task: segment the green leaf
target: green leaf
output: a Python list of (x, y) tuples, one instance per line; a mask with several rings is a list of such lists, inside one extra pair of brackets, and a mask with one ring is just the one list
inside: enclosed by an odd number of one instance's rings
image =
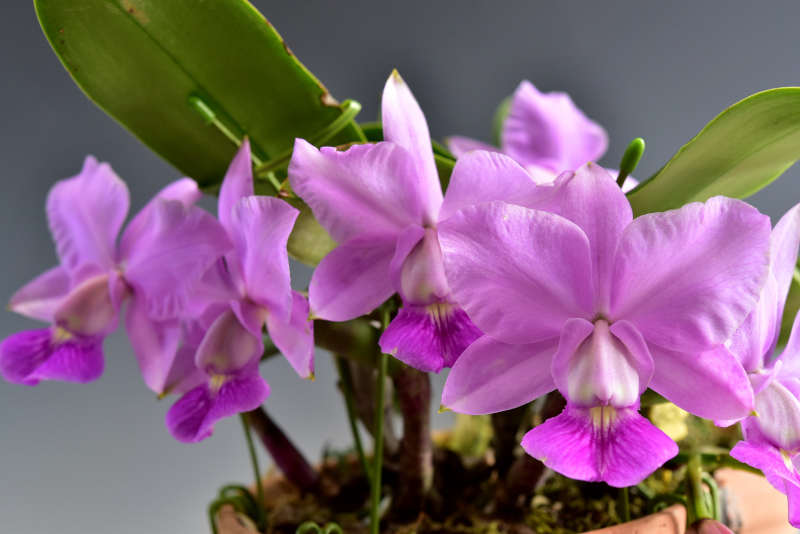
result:
[(501, 136), (504, 123), (510, 111), (510, 107), (512, 99), (512, 96), (508, 96), (499, 104), (495, 112), (493, 119), (491, 133), (491, 142), (496, 146), (501, 146)]
[(287, 244), (289, 255), (298, 261), (313, 267), (319, 264), (323, 257), (338, 245), (319, 224), (312, 214), (310, 207), (298, 197), (284, 199), (300, 211)]
[(435, 161), (440, 181), (441, 187), (443, 192), (446, 192), (455, 163), (455, 160), (447, 158), (438, 154), (434, 154)]
[(796, 266), (785, 305), (781, 323), (778, 344), (779, 348), (785, 346), (789, 338), (795, 318), (800, 310), (800, 270)]
[(382, 122), (368, 122), (366, 123), (362, 123), (360, 126), (368, 142), (379, 142), (384, 141), (383, 135)]
[(87, 96), (162, 157), (207, 188), (220, 182), (237, 147), (233, 141), (249, 135), (256, 164), (280, 157), (292, 148), (295, 137), (310, 139), (328, 134), (330, 145), (365, 140), (357, 125), (350, 120), (331, 138), (329, 128), (344, 112), (319, 81), (297, 60), (272, 26), (245, 0), (179, 1), (113, 0), (34, 0), (41, 26), (60, 60)]
[(744, 198), (760, 190), (778, 177), (800, 158), (800, 88), (790, 87), (774, 89), (755, 94), (729, 107), (708, 124), (701, 132), (679, 150), (667, 164), (647, 181), (627, 194), (635, 215), (677, 208), (694, 201), (704, 201), (719, 194), (735, 198)]

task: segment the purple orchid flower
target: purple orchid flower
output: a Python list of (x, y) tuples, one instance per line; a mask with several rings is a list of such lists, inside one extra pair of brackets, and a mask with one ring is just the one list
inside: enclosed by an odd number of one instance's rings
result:
[[(796, 528), (800, 528), (800, 479), (798, 474), (800, 447), (800, 321), (796, 317), (787, 347), (778, 358), (773, 358), (779, 335), (780, 326), (800, 247), (800, 204), (783, 216), (772, 232), (770, 276), (758, 304), (734, 335), (728, 347), (739, 360), (747, 373), (755, 393), (755, 414), (742, 419), (743, 442), (738, 443), (731, 452), (732, 456), (763, 471), (773, 486), (789, 497), (789, 521)], [(716, 422), (724, 426), (733, 424), (735, 420)]]
[(14, 334), (0, 343), (0, 373), (9, 382), (36, 385), (43, 379), (85, 383), (99, 378), (104, 366), (102, 340), (116, 328), (122, 302), (130, 297), (132, 310), (144, 321), (152, 323), (173, 319), (179, 315), (204, 272), (231, 245), (215, 218), (191, 205), (201, 196), (193, 180), (183, 179), (165, 188), (130, 222), (117, 247), (116, 240), (129, 208), (129, 194), (125, 184), (108, 165), (87, 157), (80, 175), (55, 183), (48, 196), (46, 213), (61, 265), (46, 272), (29, 283), (11, 298), (10, 308), (20, 314), (51, 323), (51, 327)]
[(340, 245), (324, 258), (313, 274), (309, 294), (312, 317), (335, 321), (345, 321), (369, 313), (397, 292), (405, 304), (379, 340), (381, 349), (417, 369), (436, 372), (453, 364), (466, 347), (481, 335), (452, 296), (442, 265), (436, 225), (462, 207), (487, 201), (500, 200), (545, 210), (558, 208), (567, 177), (539, 187), (515, 161), (503, 155), (477, 151), (466, 154), (455, 165), (446, 195), (442, 194), (425, 117), (411, 92), (395, 70), (385, 85), (382, 101), (384, 142), (353, 146), (342, 153), (331, 147), (317, 149), (302, 139), (297, 139), (289, 171), (289, 179), (293, 189), (311, 208), (318, 221)]
[(466, 350), (449, 374), (443, 393), (442, 407), (468, 414), (492, 413), (518, 407), (556, 388), (568, 399), (563, 413), (528, 432), (522, 443), (524, 450), (567, 477), (624, 487), (640, 482), (678, 451), (675, 443), (638, 413), (640, 395), (648, 386), (685, 410), (705, 418), (738, 418), (752, 411), (753, 394), (744, 370), (723, 345), (755, 306), (768, 274), (770, 220), (742, 201), (718, 197), (671, 211), (645, 215), (633, 220), (630, 204), (605, 169), (589, 164), (579, 169), (566, 187), (560, 216), (496, 202), (464, 209), (439, 225), (445, 271), (453, 293), (477, 326), (487, 334)]
[[(485, 150), (506, 154), (523, 166), (537, 183), (550, 183), (565, 170), (573, 171), (587, 162), (596, 162), (605, 154), (608, 147), (608, 135), (600, 125), (588, 118), (574, 103), (568, 94), (560, 92), (541, 93), (531, 82), (524, 80), (518, 87), (511, 98), (508, 115), (504, 121), (500, 137), (501, 147), (496, 147), (467, 137), (453, 136), (446, 140), (449, 149), (457, 158), (470, 150)], [(623, 185), (623, 192), (630, 191), (640, 183), (629, 175)], [(619, 170), (605, 169), (616, 179)]]
[[(195, 315), (184, 322), (184, 344), (176, 359), (186, 372), (180, 389), (186, 389), (186, 384), (197, 380), (196, 370), (200, 370), (200, 383), (175, 403), (167, 414), (166, 423), (171, 434), (181, 442), (199, 442), (212, 434), (214, 425), (219, 419), (255, 409), (262, 404), (269, 394), (269, 385), (259, 374), (258, 365), (264, 350), (262, 330), (265, 324), (270, 338), (302, 378), (313, 378), (314, 362), (313, 323), (308, 320), (309, 306), (305, 298), (291, 289), (287, 248), (287, 242), (299, 211), (277, 198), (255, 196), (249, 142), (245, 140), (230, 166), (221, 186), (217, 217), (235, 246), (205, 274), (193, 303)], [(193, 354), (194, 367), (186, 364), (187, 354)]]

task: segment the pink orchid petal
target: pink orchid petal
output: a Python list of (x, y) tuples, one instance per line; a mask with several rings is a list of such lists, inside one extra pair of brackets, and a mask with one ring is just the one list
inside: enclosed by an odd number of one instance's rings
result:
[(421, 240), (425, 237), (426, 231), (422, 226), (416, 225), (411, 225), (402, 230), (398, 237), (394, 255), (389, 266), (389, 275), (395, 289), (405, 301), (407, 300), (403, 293), (402, 274), (405, 263), (408, 256)]
[(558, 349), (553, 356), (552, 360), (551, 371), (552, 376), (555, 383), (562, 395), (569, 400), (569, 372), (575, 363), (575, 356), (584, 341), (592, 335), (594, 328), (594, 324), (582, 318), (570, 318), (565, 321), (559, 338)]
[(782, 362), (783, 369), (782, 374), (786, 376), (792, 376), (800, 378), (800, 313), (798, 313), (794, 320), (789, 338), (786, 346), (778, 359)]
[(464, 155), (456, 162), (439, 216), (439, 220), (445, 220), (458, 210), (471, 205), (500, 200), (509, 204), (558, 213), (568, 179), (555, 181), (551, 180), (545, 185), (538, 185), (527, 171), (512, 159), (501, 154), (478, 151)]
[(184, 310), (184, 315), (195, 317), (201, 316), (209, 305), (222, 303), (226, 305), (233, 300), (241, 300), (247, 297), (243, 287), (237, 287), (229, 270), (229, 266), (226, 260), (220, 258), (204, 273), (191, 296)]
[(759, 440), (754, 441), (740, 441), (733, 448), (730, 453), (732, 457), (754, 468), (762, 470), (765, 474), (768, 473), (779, 476), (790, 481), (794, 484), (800, 483), (793, 469), (788, 468), (792, 465), (787, 466), (787, 462), (782, 456), (779, 448)]
[(592, 258), (592, 278), (595, 294), (595, 311), (602, 313), (608, 313), (611, 279), (615, 250), (623, 232), (633, 219), (632, 210), (628, 201), (624, 194), (604, 169), (597, 164), (588, 164), (579, 168), (566, 188), (561, 210), (561, 215), (581, 228), (589, 239)]
[(171, 319), (164, 321), (155, 321), (148, 316), (145, 303), (139, 298), (132, 298), (128, 305), (125, 318), (125, 327), (146, 386), (157, 394), (164, 394), (168, 388), (169, 376), (172, 368), (180, 345), (182, 329), (179, 319)]
[(452, 154), (457, 158), (459, 158), (468, 152), (478, 150), (492, 152), (499, 152), (502, 150), (495, 146), (473, 139), (461, 136), (452, 136), (445, 139), (445, 144)]
[(186, 207), (181, 202), (158, 199), (150, 209), (144, 229), (124, 260), (124, 277), (140, 298), (145, 299), (149, 315), (155, 320), (162, 320), (180, 315), (196, 286), (207, 269), (232, 246), (224, 230), (215, 218), (197, 207)]
[(263, 339), (260, 333), (255, 335), (241, 323), (239, 319), (232, 310), (228, 309), (216, 318), (207, 331), (197, 350), (195, 357), (196, 366), (210, 374), (232, 374), (244, 368), (253, 362), (258, 362), (263, 352)]
[(81, 383), (86, 383), (96, 380), (102, 375), (104, 364), (102, 346), (103, 338), (79, 338), (60, 332), (55, 327), (21, 332), (7, 338), (0, 343), (0, 374), (8, 382), (33, 386), (38, 384), (41, 380), (50, 380)]
[(55, 311), (68, 293), (70, 288), (70, 276), (64, 268), (59, 266), (45, 272), (26, 284), (12, 296), (9, 305), (10, 310), (27, 317), (52, 323)]
[(88, 279), (72, 289), (62, 301), (54, 313), (54, 323), (70, 333), (84, 337), (105, 336), (116, 330), (121, 302), (115, 295), (120, 296), (126, 289), (123, 283), (118, 277), (106, 275), (100, 275)]
[(195, 362), (196, 348), (184, 344), (178, 350), (172, 363), (167, 377), (162, 395), (171, 394), (184, 394), (205, 382), (209, 376), (197, 367)]
[(621, 320), (611, 325), (609, 329), (612, 334), (623, 343), (628, 350), (631, 358), (631, 365), (636, 369), (639, 376), (639, 395), (645, 392), (655, 371), (655, 365), (646, 342), (641, 334), (632, 324), (625, 320)]
[(413, 156), (416, 172), (414, 178), (418, 188), (418, 200), (421, 205), (422, 223), (428, 225), (435, 223), (443, 197), (433, 153), (430, 135), (425, 117), (412, 93), (398, 73), (394, 71), (385, 84), (381, 105), (383, 132), (385, 141), (401, 146)]
[(511, 345), (496, 340), (488, 336), (483, 336), (466, 349), (454, 365), (447, 378), (442, 396), (442, 406), (455, 412), (473, 415), (494, 413), (511, 409), (526, 404), (556, 388), (550, 372), (551, 363), (560, 339), (556, 337), (529, 344)]
[(395, 293), (389, 274), (389, 267), (395, 252), (396, 235), (376, 234), (365, 234), (337, 247), (324, 257), (313, 273), (309, 288), (309, 298), (312, 317), (334, 321), (346, 321), (371, 312)]
[(292, 301), (287, 243), (299, 211), (282, 200), (275, 198), (260, 196), (250, 196), (239, 201), (233, 209), (230, 234), (234, 243), (239, 265), (241, 265), (247, 296), (257, 303), (268, 308), (282, 320), (287, 321), (291, 313)]
[(733, 335), (728, 346), (731, 351), (747, 372), (753, 372), (764, 366), (772, 357), (772, 345), (776, 335), (778, 298), (778, 285), (774, 276), (770, 274), (757, 305)]
[(306, 299), (299, 293), (293, 292), (293, 303), (290, 321), (284, 322), (272, 313), (268, 314), (266, 319), (268, 334), (275, 345), (287, 359), (293, 368), (301, 378), (310, 378), (314, 372), (314, 350), (313, 321), (308, 320), (309, 312), (309, 305)]
[(265, 308), (248, 300), (238, 300), (229, 303), (231, 309), (242, 326), (255, 338), (263, 338), (263, 328), (269, 311)]
[(245, 138), (229, 166), (220, 188), (218, 204), (218, 220), (231, 236), (234, 230), (233, 213), (236, 205), (244, 198), (254, 195), (253, 173), (249, 139)]
[(606, 152), (608, 145), (608, 137), (604, 129), (597, 123), (587, 118), (566, 93), (554, 92), (541, 94), (534, 85), (527, 81), (523, 81), (513, 95), (508, 115), (504, 123), (501, 135), (501, 142), (504, 152), (523, 165), (545, 163), (556, 171), (573, 170), (590, 161), (596, 161)]
[(614, 263), (610, 313), (612, 321), (623, 318), (633, 323), (649, 343), (684, 352), (698, 352), (711, 349), (728, 340), (755, 306), (768, 277), (769, 247), (769, 219), (744, 202), (723, 197), (714, 197), (704, 204), (693, 203), (676, 210), (647, 214), (635, 219), (624, 231), (617, 247)]
[[(640, 182), (636, 179), (629, 175), (626, 179), (621, 189), (623, 193), (627, 193), (639, 185)], [(619, 170), (605, 167), (605, 170), (610, 174), (616, 184), (619, 174)]]
[(785, 483), (785, 489), (788, 501), (788, 521), (792, 527), (796, 529), (800, 528), (800, 486), (787, 480)]
[(655, 363), (655, 371), (650, 382), (651, 388), (681, 408), (697, 416), (708, 419), (729, 420), (745, 417), (753, 410), (753, 392), (746, 374), (744, 370), (732, 354), (723, 345), (701, 354), (676, 352), (648, 343), (648, 347)]
[(678, 453), (678, 447), (668, 436), (639, 414), (636, 408), (615, 409), (607, 407), (583, 408), (568, 404), (563, 413), (556, 417), (549, 419), (526, 434), (522, 441), (522, 446), (527, 453), (543, 462), (546, 466), (570, 478), (593, 482), (603, 481), (614, 487), (624, 487), (636, 485)]
[(381, 336), (379, 342), (382, 352), (390, 354), (406, 364), (421, 371), (438, 373), (445, 367), (452, 367), (466, 348), (482, 335), (481, 331), (473, 324), (467, 315), (458, 305), (443, 302), (426, 306), (404, 305)]
[(203, 196), (195, 181), (189, 178), (183, 178), (168, 185), (156, 194), (131, 220), (124, 231), (121, 237), (117, 254), (117, 258), (127, 258), (130, 254), (131, 248), (136, 246), (137, 242), (142, 238), (142, 234), (148, 231), (147, 225), (152, 207), (161, 201), (177, 201), (188, 208), (195, 205)]
[(755, 396), (754, 408), (758, 416), (749, 418), (749, 428), (755, 428), (771, 443), (785, 450), (797, 450), (800, 446), (800, 402), (790, 389), (778, 380), (773, 380)]
[(126, 185), (113, 171), (107, 163), (99, 163), (90, 155), (85, 161), (81, 173), (74, 177), (57, 182), (49, 192), (46, 205), (46, 210), (50, 228), (62, 266), (71, 274), (84, 263), (90, 263), (104, 270), (113, 268), (115, 261), (115, 243), (129, 208), (129, 193)]
[(310, 206), (316, 218), (336, 242), (343, 243), (365, 233), (397, 234), (410, 224), (421, 224), (423, 220), (421, 203), (420, 178), (416, 175), (415, 160), (405, 148), (388, 142), (353, 146), (343, 152), (331, 147), (318, 149), (301, 139), (295, 141), (294, 153), (289, 167), (289, 181), (294, 192)]
[(221, 419), (256, 409), (264, 402), (269, 395), (270, 388), (266, 382), (258, 373), (258, 368), (256, 364), (236, 375), (226, 376), (220, 385), (207, 382), (188, 392), (171, 407), (166, 416), (166, 426), (173, 437), (183, 443), (197, 443), (213, 435), (214, 424)]
[(444, 271), (442, 259), (442, 254), (436, 229), (432, 228), (423, 229), (422, 239), (416, 242), (409, 250), (409, 246), (417, 239), (420, 227), (411, 226), (401, 233), (394, 256), (390, 265), (390, 274), (393, 284), (402, 298), (404, 303), (419, 306), (425, 306), (444, 301), (449, 295), (450, 291)]
[(593, 324), (581, 319), (571, 319), (565, 322), (557, 353), (553, 359), (552, 372), (555, 382), (564, 396), (573, 404), (588, 407), (599, 406), (626, 407), (635, 404), (646, 387), (653, 372), (653, 361), (641, 336), (630, 323), (622, 321), (609, 326), (605, 320), (598, 320)]
[[(797, 262), (798, 254), (800, 247), (800, 203), (788, 211), (778, 222), (772, 232), (771, 245), (771, 271), (777, 282), (777, 316), (778, 320), (783, 317), (783, 311)], [(774, 334), (774, 345), (777, 340), (780, 331), (776, 330)]]
[(509, 205), (501, 201), (464, 208), (438, 226), (446, 276), (454, 297), (481, 331), (503, 342), (515, 344), (528, 343), (559, 336), (565, 320), (576, 317), (592, 319), (592, 295), (586, 281), (591, 279), (590, 249), (586, 236), (574, 223), (552, 214)]

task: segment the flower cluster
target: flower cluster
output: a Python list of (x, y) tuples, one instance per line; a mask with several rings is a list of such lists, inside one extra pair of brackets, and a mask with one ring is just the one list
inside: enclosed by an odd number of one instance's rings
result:
[(181, 442), (199, 441), (210, 435), (216, 420), (261, 406), (270, 390), (258, 370), (266, 333), (302, 378), (313, 377), (313, 320), (346, 321), (368, 314), (397, 293), (403, 305), (379, 337), (380, 350), (423, 372), (450, 370), (442, 396), (442, 408), (468, 414), (490, 414), (518, 407), (556, 389), (568, 401), (563, 412), (530, 430), (521, 442), (525, 452), (571, 478), (625, 487), (639, 483), (679, 451), (675, 442), (639, 413), (641, 395), (649, 388), (684, 410), (724, 426), (741, 421), (745, 439), (730, 454), (764, 471), (773, 485), (790, 496), (790, 522), (800, 527), (800, 325), (796, 324), (784, 353), (774, 359), (781, 319), (800, 247), (800, 205), (791, 210), (772, 231), (769, 219), (745, 202), (719, 196), (669, 211), (635, 217), (627, 198), (612, 172), (594, 163), (607, 150), (607, 134), (561, 93), (543, 94), (524, 81), (511, 99), (498, 148), (456, 136), (448, 141), (457, 160), (443, 192), (425, 117), (407, 85), (395, 71), (385, 85), (382, 102), (383, 141), (336, 149), (296, 139), (287, 183), (338, 245), (315, 269), (306, 298), (290, 288), (287, 242), (299, 212), (281, 199), (254, 195), (251, 155), (246, 139), (232, 163), (220, 189), (217, 220), (194, 205), (201, 194), (188, 178), (168, 186), (136, 215), (116, 243), (129, 205), (126, 186), (107, 166), (89, 158), (79, 176), (55, 184), (48, 197), (47, 214), (61, 264), (23, 287), (10, 301), (13, 311), (51, 323), (48, 328), (15, 334), (0, 344), (0, 373), (10, 382), (33, 385), (42, 380), (91, 381), (103, 372), (102, 340), (115, 328), (124, 305), (126, 326), (147, 386), (158, 394), (183, 393), (167, 415), (167, 428)]
[(50, 323), (51, 327), (14, 334), (0, 343), (0, 373), (9, 382), (34, 385), (45, 379), (84, 383), (100, 378), (104, 366), (102, 342), (116, 327), (125, 303), (125, 325), (146, 385), (160, 396), (180, 392), (184, 395), (167, 413), (167, 427), (177, 440), (193, 443), (211, 435), (216, 420), (260, 406), (269, 394), (269, 387), (257, 371), (263, 348), (262, 327), (266, 323), (270, 337), (302, 378), (313, 374), (313, 331), (306, 300), (291, 289), (286, 244), (298, 212), (282, 200), (254, 195), (249, 146), (245, 140), (224, 179), (219, 197), (218, 220), (194, 205), (202, 196), (195, 182), (185, 178), (166, 187), (133, 218), (116, 243), (130, 204), (126, 184), (105, 164), (88, 157), (80, 174), (55, 184), (47, 198), (47, 217), (61, 264), (31, 281), (11, 298), (10, 308), (17, 313)]

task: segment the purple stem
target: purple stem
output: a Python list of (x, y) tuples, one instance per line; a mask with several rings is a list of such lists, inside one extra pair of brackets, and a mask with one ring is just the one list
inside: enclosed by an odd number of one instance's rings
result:
[(247, 420), (250, 426), (257, 434), (272, 457), (276, 465), (288, 480), (304, 492), (315, 492), (318, 488), (318, 475), (302, 454), (268, 415), (264, 408), (260, 407), (245, 414)]

